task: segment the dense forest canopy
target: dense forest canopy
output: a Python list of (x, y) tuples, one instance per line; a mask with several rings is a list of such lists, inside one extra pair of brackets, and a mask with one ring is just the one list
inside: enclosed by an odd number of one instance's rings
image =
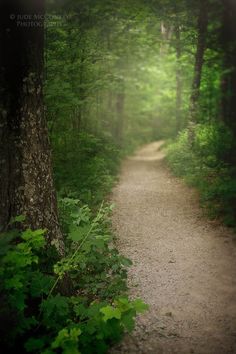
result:
[(140, 300), (130, 302), (126, 296), (126, 267), (131, 263), (110, 246), (112, 232), (109, 223), (110, 207), (102, 203), (111, 190), (118, 172), (120, 159), (142, 144), (161, 139), (167, 142), (167, 161), (174, 172), (199, 188), (202, 198), (213, 216), (218, 215), (230, 226), (235, 226), (236, 214), (236, 172), (235, 161), (236, 109), (236, 4), (234, 0), (69, 0), (59, 1), (14, 0), (1, 2), (1, 70), (0, 167), (1, 171), (0, 190), (0, 218), (2, 237), (2, 258), (0, 272), (4, 280), (1, 287), (1, 298), (4, 304), (1, 314), (3, 337), (3, 347), (12, 350), (18, 345), (33, 353), (105, 353), (111, 344), (120, 339), (124, 330), (132, 330), (136, 313), (146, 308)]

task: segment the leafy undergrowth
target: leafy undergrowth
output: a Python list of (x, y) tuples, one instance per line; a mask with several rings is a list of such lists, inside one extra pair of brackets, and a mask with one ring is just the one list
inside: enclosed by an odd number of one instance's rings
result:
[(202, 203), (207, 209), (211, 217), (221, 217), (226, 225), (236, 227), (236, 170), (234, 166), (234, 158), (235, 144), (231, 133), (225, 126), (217, 124), (208, 125), (204, 124), (197, 124), (192, 132), (192, 139), (187, 129), (180, 133), (176, 141), (168, 146), (167, 151), (167, 160), (172, 170), (177, 176), (184, 177), (185, 181), (191, 185), (199, 189)]
[(127, 296), (127, 287), (126, 283), (127, 269), (131, 262), (126, 258), (121, 256), (113, 245), (109, 217), (111, 207), (102, 205), (94, 216), (88, 206), (80, 204), (78, 200), (65, 198), (60, 201), (61, 218), (63, 231), (66, 236), (66, 255), (58, 261), (56, 253), (51, 248), (46, 251), (45, 246), (45, 238), (46, 230), (38, 230), (12, 231), (1, 235), (0, 273), (1, 279), (0, 291), (1, 303), (0, 315), (1, 331), (1, 349), (6, 353), (23, 352), (46, 354), (60, 353), (67, 354), (79, 354), (106, 353), (109, 347), (121, 339), (125, 331), (132, 331), (136, 314), (145, 310), (147, 306), (139, 298), (131, 302)]
[(56, 185), (60, 195), (64, 197), (69, 196), (75, 198), (79, 198), (82, 202), (91, 206), (100, 203), (111, 189), (116, 178), (118, 172), (121, 153), (110, 138), (103, 136), (97, 137), (88, 133), (71, 133), (69, 143), (65, 132), (65, 138), (53, 137), (54, 155), (54, 168)]

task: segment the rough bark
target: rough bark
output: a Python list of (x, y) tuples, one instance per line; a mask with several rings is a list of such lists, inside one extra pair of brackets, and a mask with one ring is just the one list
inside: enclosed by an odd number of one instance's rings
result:
[[(52, 175), (51, 156), (48, 135), (44, 112), (42, 85), (44, 34), (43, 22), (44, 8), (43, 0), (16, 0), (14, 1), (2, 1), (1, 6), (1, 29), (0, 33), (2, 46), (1, 67), (1, 95), (2, 93), (0, 124), (0, 220), (1, 230), (6, 229), (11, 218), (22, 213), (26, 216), (25, 226), (35, 229), (40, 228), (46, 228), (48, 241), (54, 242), (59, 250), (63, 254), (63, 244), (62, 235), (58, 223), (57, 204)], [(28, 14), (28, 18), (23, 17)]]
[(195, 56), (195, 60), (194, 73), (192, 85), (192, 90), (190, 98), (190, 121), (196, 122), (197, 118), (197, 107), (200, 91), (201, 77), (202, 73), (202, 69), (204, 61), (204, 55), (206, 44), (206, 40), (208, 21), (208, 0), (199, 0), (199, 10), (197, 30), (198, 32), (197, 44), (197, 48)]

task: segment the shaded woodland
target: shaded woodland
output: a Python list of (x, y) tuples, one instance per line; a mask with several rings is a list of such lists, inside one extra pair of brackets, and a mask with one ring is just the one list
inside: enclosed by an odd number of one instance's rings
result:
[(99, 0), (68, 0), (62, 1), (10, 0), (1, 2), (0, 9), (1, 18), (0, 37), (1, 52), (0, 63), (1, 91), (0, 110), (0, 252), (1, 344), (4, 353), (14, 353), (19, 348), (24, 352), (51, 354), (106, 353), (113, 344), (120, 340), (126, 331), (133, 331), (136, 314), (148, 308), (140, 299), (130, 301), (127, 294), (127, 269), (131, 262), (115, 250), (110, 222), (111, 206), (108, 201), (108, 196), (117, 178), (120, 161), (142, 144), (162, 139), (166, 141), (167, 163), (175, 174), (200, 190), (201, 202), (212, 218), (218, 218), (229, 226), (236, 227), (236, 168), (235, 164), (236, 120), (236, 6), (235, 0), (131, 0), (127, 1)]

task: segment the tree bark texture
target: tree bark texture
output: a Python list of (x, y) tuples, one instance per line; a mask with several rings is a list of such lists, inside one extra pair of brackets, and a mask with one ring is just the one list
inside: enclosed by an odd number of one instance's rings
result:
[(0, 219), (1, 230), (6, 229), (11, 218), (22, 214), (26, 216), (25, 226), (35, 229), (45, 227), (48, 231), (47, 236), (49, 242), (54, 242), (61, 254), (64, 248), (58, 218), (56, 196), (53, 182), (51, 156), (46, 122), (44, 114), (43, 95), (43, 81), (44, 27), (44, 0), (7, 0), (1, 2), (1, 28), (0, 32), (1, 40), (1, 66), (0, 70), (1, 85), (0, 146)]

